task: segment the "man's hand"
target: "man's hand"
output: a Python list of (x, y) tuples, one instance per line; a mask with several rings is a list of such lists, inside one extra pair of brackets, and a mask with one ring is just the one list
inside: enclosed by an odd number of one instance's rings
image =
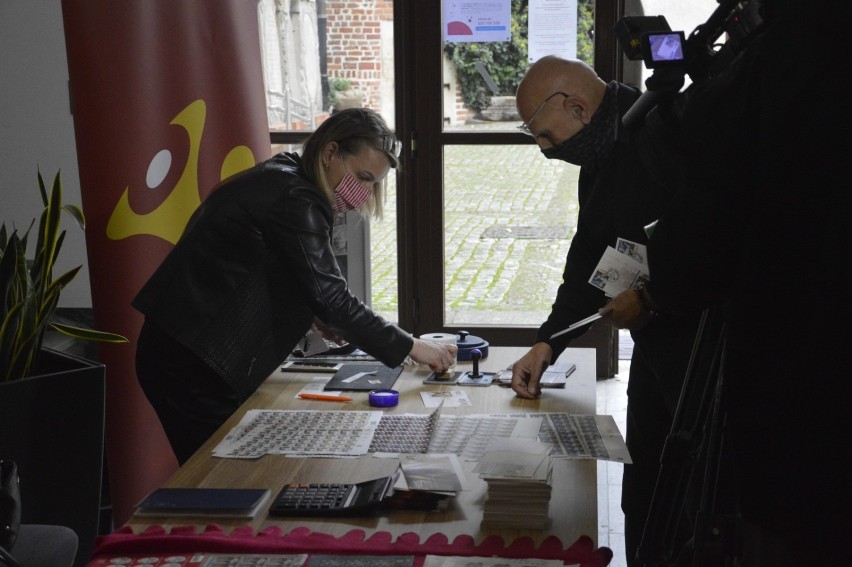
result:
[(553, 353), (552, 348), (547, 343), (542, 342), (536, 344), (521, 358), (513, 364), (511, 387), (518, 397), (526, 399), (536, 399), (541, 395), (540, 380), (542, 373), (550, 364)]
[(629, 288), (618, 295), (606, 306), (610, 310), (602, 317), (618, 328), (623, 328), (631, 330), (638, 330), (644, 327), (653, 317), (651, 313), (647, 310), (641, 300), (637, 291)]

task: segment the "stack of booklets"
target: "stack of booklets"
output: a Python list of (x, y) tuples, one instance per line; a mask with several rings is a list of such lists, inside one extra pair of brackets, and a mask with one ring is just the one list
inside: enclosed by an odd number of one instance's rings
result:
[(552, 445), (545, 443), (531, 443), (527, 440), (505, 439), (494, 439), (478, 464), (474, 469), (487, 484), (487, 494), (483, 509), (483, 522), (493, 527), (536, 529), (545, 529), (548, 524), (548, 513), (552, 487), (552, 459), (550, 455)]

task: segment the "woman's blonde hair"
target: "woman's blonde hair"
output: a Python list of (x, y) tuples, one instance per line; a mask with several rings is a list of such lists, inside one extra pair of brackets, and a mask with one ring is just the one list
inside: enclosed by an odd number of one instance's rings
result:
[[(365, 108), (351, 108), (337, 112), (324, 121), (307, 140), (304, 145), (302, 155), (302, 164), (306, 174), (326, 195), (330, 203), (333, 203), (333, 189), (329, 185), (322, 162), (322, 151), (329, 142), (337, 142), (341, 154), (353, 155), (358, 153), (366, 146), (384, 153), (388, 160), (390, 167), (395, 169), (399, 167), (399, 150), (400, 144), (382, 117), (372, 110)], [(381, 218), (385, 192), (386, 178), (373, 184), (373, 191), (366, 203), (359, 208), (360, 212), (376, 218)]]

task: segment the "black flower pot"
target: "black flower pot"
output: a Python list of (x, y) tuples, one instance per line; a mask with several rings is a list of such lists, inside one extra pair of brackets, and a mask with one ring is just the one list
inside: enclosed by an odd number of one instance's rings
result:
[(86, 564), (90, 558), (98, 531), (101, 492), (105, 409), (105, 365), (57, 351), (43, 349), (36, 374), (28, 378), (0, 384), (0, 457), (17, 461), (21, 485), (22, 523), (60, 525), (73, 529), (78, 534), (79, 544), (75, 566)]

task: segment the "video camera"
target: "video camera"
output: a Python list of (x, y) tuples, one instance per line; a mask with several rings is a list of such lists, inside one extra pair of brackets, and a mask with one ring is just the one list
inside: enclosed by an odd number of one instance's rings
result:
[[(672, 31), (664, 16), (637, 16), (623, 17), (617, 22), (614, 30), (626, 57), (632, 60), (642, 59), (646, 67), (653, 70), (653, 74), (645, 81), (647, 89), (623, 117), (624, 126), (631, 127), (640, 125), (649, 111), (661, 102), (673, 99), (684, 85), (684, 77), (688, 74), (694, 84), (699, 84), (711, 78), (726, 67), (764, 28), (771, 18), (769, 6), (772, 0), (718, 0), (720, 4), (704, 24), (700, 24), (686, 39), (683, 31)], [(726, 42), (716, 43), (722, 34), (726, 34)]]

